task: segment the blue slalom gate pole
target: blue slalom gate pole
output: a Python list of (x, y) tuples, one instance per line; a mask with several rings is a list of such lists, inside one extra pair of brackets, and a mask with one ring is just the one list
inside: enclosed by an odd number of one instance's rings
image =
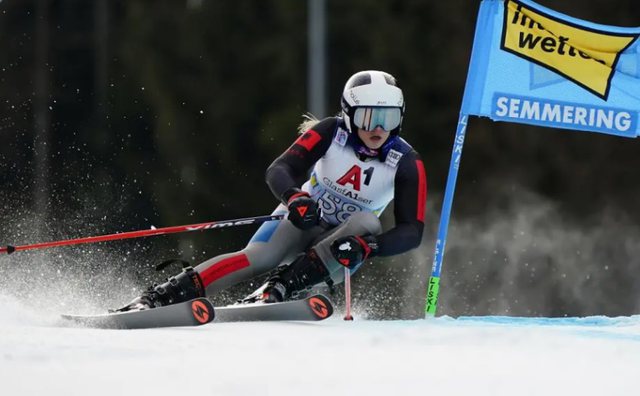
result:
[(459, 119), (455, 136), (445, 192), (436, 243), (432, 271), (428, 284), (425, 309), (425, 318), (435, 317), (439, 291), (439, 283), (448, 230), (457, 177), (461, 160), (468, 119), (468, 115), (461, 113)]

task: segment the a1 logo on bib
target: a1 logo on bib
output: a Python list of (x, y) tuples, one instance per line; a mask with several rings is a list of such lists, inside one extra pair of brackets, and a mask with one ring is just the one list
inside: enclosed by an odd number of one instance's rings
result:
[(358, 165), (354, 165), (341, 177), (337, 181), (337, 183), (343, 186), (347, 184), (351, 184), (354, 190), (359, 191), (361, 190), (361, 177), (364, 172), (365, 177), (364, 184), (369, 186), (374, 169), (373, 167), (368, 168), (363, 172), (362, 170)]

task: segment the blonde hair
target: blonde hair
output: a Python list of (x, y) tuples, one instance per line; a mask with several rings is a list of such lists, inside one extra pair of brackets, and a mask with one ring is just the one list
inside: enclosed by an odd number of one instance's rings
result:
[(311, 129), (320, 121), (311, 113), (307, 112), (307, 113), (302, 115), (303, 120), (302, 121), (297, 128), (298, 134), (302, 134)]

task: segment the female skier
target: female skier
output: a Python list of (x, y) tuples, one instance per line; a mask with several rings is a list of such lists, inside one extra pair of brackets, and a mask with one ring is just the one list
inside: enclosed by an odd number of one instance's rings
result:
[[(285, 220), (268, 222), (261, 226), (243, 250), (211, 258), (194, 268), (187, 268), (161, 285), (155, 285), (120, 310), (147, 309), (185, 301), (217, 292), (240, 282), (271, 272), (265, 284), (241, 301), (246, 302), (278, 302), (289, 299), (319, 283), (337, 284), (343, 281), (345, 265), (353, 274), (368, 257), (396, 255), (417, 247), (421, 242), (424, 223), (426, 192), (426, 176), (419, 154), (399, 136), (405, 109), (403, 94), (394, 77), (382, 71), (361, 71), (349, 77), (342, 94), (340, 115), (302, 124), (302, 135), (270, 165), (266, 172), (266, 182), (280, 203), (273, 213), (287, 215)], [(378, 217), (391, 201), (394, 200), (395, 227), (383, 232)]]

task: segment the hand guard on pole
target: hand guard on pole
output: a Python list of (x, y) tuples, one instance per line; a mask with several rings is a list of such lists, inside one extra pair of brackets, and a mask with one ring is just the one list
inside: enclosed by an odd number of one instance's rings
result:
[(378, 246), (375, 236), (354, 236), (356, 235), (338, 238), (331, 244), (330, 248), (333, 255), (339, 263), (348, 268), (353, 268), (369, 257), (377, 254)]
[(287, 204), (289, 212), (288, 219), (294, 226), (302, 230), (307, 230), (319, 224), (320, 212), (317, 202), (311, 198), (308, 193), (301, 191), (291, 196), (288, 200)]

